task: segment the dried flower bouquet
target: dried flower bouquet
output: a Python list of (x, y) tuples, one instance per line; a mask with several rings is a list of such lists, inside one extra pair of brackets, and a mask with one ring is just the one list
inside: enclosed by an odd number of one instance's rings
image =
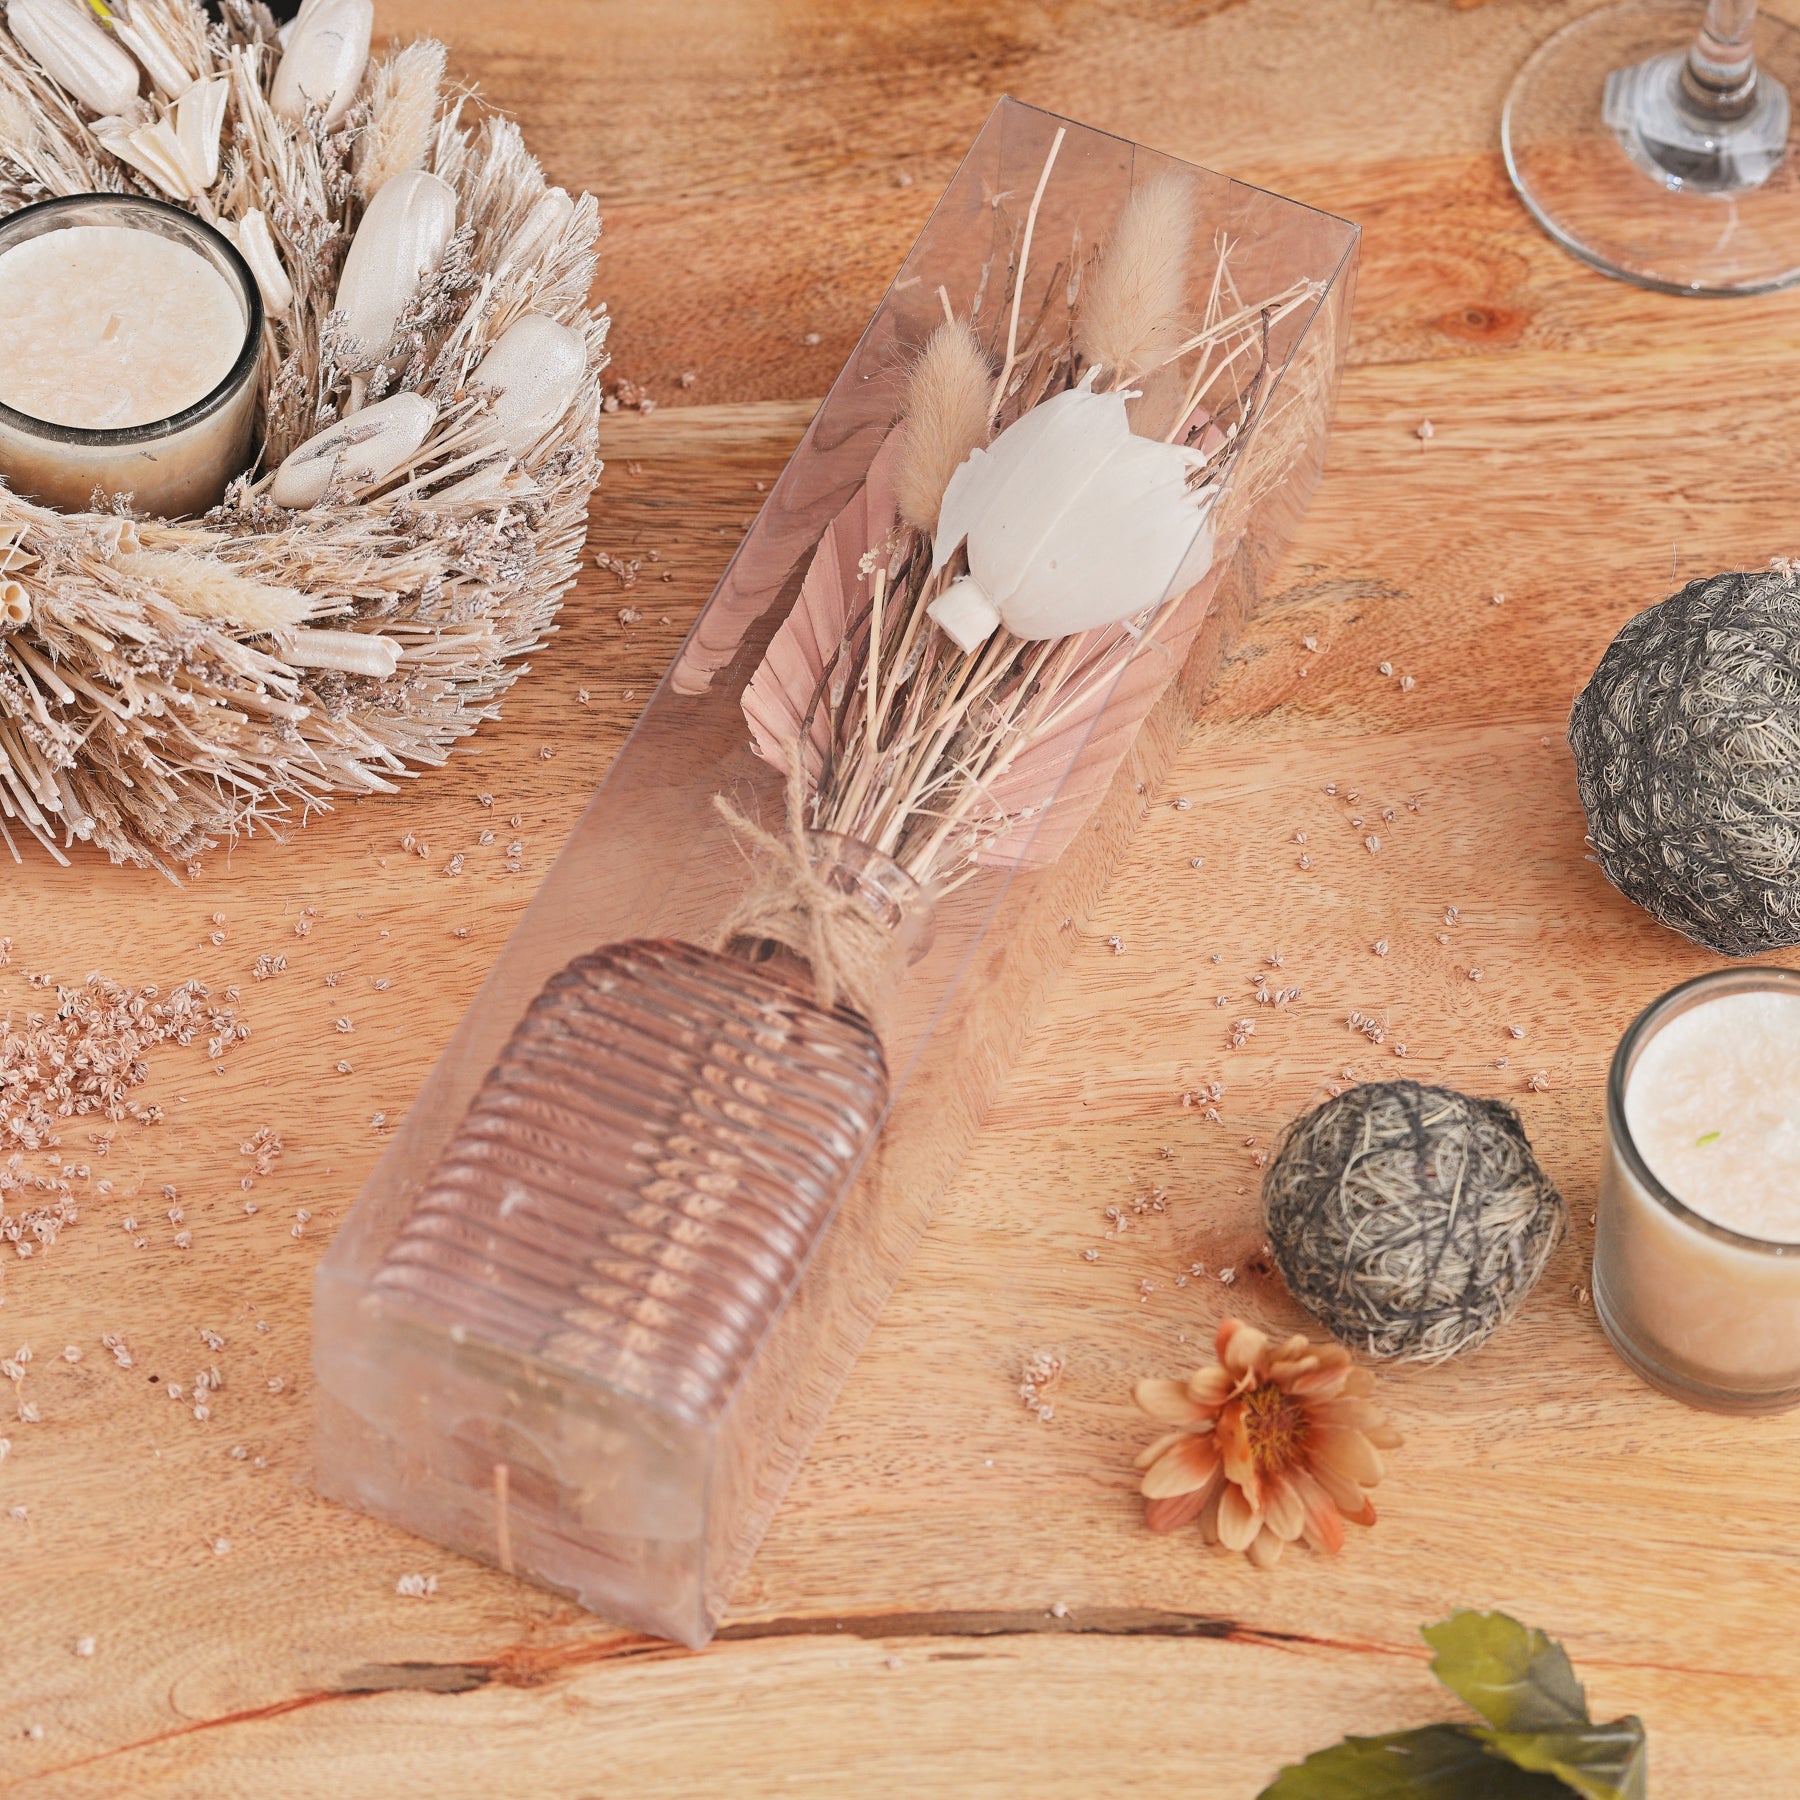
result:
[[(982, 866), (1042, 866), (1055, 860), (1080, 829), (1206, 616), (1222, 508), (1253, 505), (1328, 402), (1330, 382), (1301, 376), (1271, 396), (1271, 334), (1291, 315), (1316, 306), (1323, 284), (1301, 276), (1269, 295), (1240, 292), (1230, 238), (1216, 235), (1198, 317), (1191, 314), (1196, 200), (1187, 178), (1173, 169), (1139, 184), (1097, 248), (1073, 242), (1046, 273), (1035, 237), (1064, 136), (1059, 129), (1000, 269), (992, 258), (962, 304), (938, 287), (944, 319), (909, 368), (904, 404), (855, 497), (832, 522), (741, 701), (758, 755), (795, 775), (789, 830), (840, 834), (887, 856), (933, 897), (962, 886)], [(760, 930), (811, 956), (817, 932), (794, 892), (796, 856), (767, 857), (762, 889), (731, 917), (731, 933)], [(822, 984), (856, 991), (852, 946)], [(728, 817), (766, 851), (775, 846), (728, 808)], [(1306, 354), (1330, 354), (1316, 333)]]
[[(0, 215), (45, 197), (136, 192), (187, 207), (234, 239), (263, 292), (258, 462), (203, 519), (136, 517), (126, 499), (95, 496), (98, 510), (61, 514), (0, 488), (0, 844), (93, 842), (115, 859), (179, 874), (220, 838), (297, 823), (336, 795), (385, 791), (474, 730), (548, 633), (577, 565), (599, 463), (595, 439), (608, 319), (589, 305), (599, 225), (594, 201), (548, 186), (516, 127), (445, 87), (443, 47), (423, 41), (370, 61), (367, 0), (310, 0), (283, 40), (263, 6), (226, 0), (220, 24), (190, 0), (13, 0), (0, 39)], [(387, 255), (395, 242), (419, 253), (397, 278)], [(380, 238), (355, 276), (346, 250)]]

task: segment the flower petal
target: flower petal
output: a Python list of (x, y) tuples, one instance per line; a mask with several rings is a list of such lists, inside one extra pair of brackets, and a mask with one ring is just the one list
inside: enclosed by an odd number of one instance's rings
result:
[(1185, 1431), (1178, 1430), (1164, 1434), (1140, 1452), (1134, 1460), (1134, 1467), (1140, 1470), (1147, 1469), (1169, 1450), (1190, 1434)]
[(1203, 1488), (1183, 1494), (1148, 1500), (1144, 1510), (1144, 1522), (1149, 1530), (1159, 1533), (1172, 1532), (1186, 1525), (1198, 1516), (1208, 1500), (1207, 1491)]
[(1264, 1333), (1234, 1318), (1227, 1318), (1220, 1323), (1217, 1336), (1217, 1352), (1220, 1360), (1233, 1375), (1240, 1377), (1254, 1372), (1259, 1360), (1265, 1357), (1269, 1347), (1269, 1340)]
[(1309, 1419), (1316, 1425), (1338, 1427), (1362, 1431), (1366, 1434), (1383, 1423), (1383, 1416), (1379, 1409), (1366, 1400), (1346, 1395), (1334, 1398), (1313, 1400), (1307, 1409)]
[(1198, 1518), (1198, 1528), (1206, 1545), (1216, 1545), (1219, 1541), (1218, 1518), (1223, 1496), (1230, 1484), (1226, 1481), (1221, 1468), (1207, 1490), (1207, 1499)]
[(1161, 1423), (1195, 1426), (1206, 1416), (1190, 1397), (1187, 1382), (1163, 1378), (1146, 1378), (1137, 1382), (1133, 1396), (1139, 1408)]
[(1230, 1398), (1235, 1382), (1229, 1371), (1220, 1364), (1214, 1363), (1195, 1370), (1188, 1380), (1187, 1389), (1189, 1396), (1197, 1405), (1213, 1411)]
[(1310, 1459), (1315, 1463), (1324, 1462), (1366, 1488), (1378, 1484), (1384, 1471), (1379, 1457), (1367, 1438), (1358, 1431), (1324, 1427), (1309, 1434)]
[(1291, 1392), (1300, 1397), (1326, 1399), (1335, 1397), (1345, 1390), (1348, 1372), (1342, 1367), (1321, 1366), (1299, 1373), (1288, 1385)]
[(1248, 1490), (1253, 1504), (1259, 1497), (1257, 1470), (1248, 1439), (1241, 1401), (1233, 1401), (1223, 1408), (1219, 1416), (1214, 1438), (1220, 1453), (1227, 1478)]
[(1249, 1561), (1255, 1566), (1262, 1569), (1272, 1568), (1279, 1562), (1284, 1546), (1284, 1540), (1265, 1525), (1247, 1548), (1246, 1553)]
[(1315, 1457), (1311, 1461), (1306, 1473), (1336, 1509), (1346, 1514), (1355, 1514), (1366, 1504), (1366, 1496), (1358, 1483), (1323, 1460)]
[(1145, 1474), (1139, 1490), (1148, 1499), (1167, 1498), (1187, 1493), (1201, 1487), (1219, 1464), (1218, 1451), (1214, 1437), (1183, 1434), (1181, 1441), (1167, 1451)]
[(1228, 1483), (1221, 1497), (1218, 1519), (1219, 1540), (1230, 1550), (1246, 1551), (1263, 1527), (1260, 1511), (1253, 1507), (1241, 1488), (1234, 1483)]
[(1347, 1372), (1344, 1391), (1349, 1394), (1361, 1397), (1367, 1397), (1373, 1394), (1375, 1387), (1375, 1378), (1373, 1372), (1365, 1368), (1352, 1368)]
[(1338, 1508), (1327, 1490), (1303, 1471), (1296, 1471), (1291, 1478), (1304, 1507), (1305, 1524), (1304, 1539), (1311, 1547), (1334, 1555), (1343, 1547), (1344, 1535)]
[(1302, 1376), (1319, 1367), (1317, 1358), (1305, 1355), (1295, 1356), (1287, 1355), (1285, 1348), (1270, 1365), (1268, 1371), (1269, 1380), (1285, 1388)]
[(1265, 1530), (1282, 1540), (1291, 1541), (1301, 1536), (1305, 1521), (1304, 1505), (1299, 1494), (1281, 1474), (1271, 1474), (1263, 1484), (1263, 1507)]

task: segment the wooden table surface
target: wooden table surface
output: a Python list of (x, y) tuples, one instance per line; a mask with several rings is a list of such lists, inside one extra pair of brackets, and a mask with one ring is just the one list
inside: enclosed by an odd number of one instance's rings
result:
[[(81, 1217), (46, 1254), (5, 1268), (0, 1350), (34, 1349), (0, 1479), (0, 1790), (29, 1796), (906, 1794), (1247, 1796), (1312, 1747), (1445, 1715), (1416, 1628), (1458, 1605), (1505, 1607), (1566, 1640), (1601, 1716), (1645, 1717), (1657, 1797), (1780, 1794), (1800, 1748), (1800, 1653), (1794, 1647), (1800, 1424), (1701, 1416), (1645, 1390), (1610, 1353), (1584, 1297), (1607, 1062), (1622, 1027), (1660, 989), (1714, 964), (1623, 903), (1588, 860), (1563, 731), (1570, 700), (1619, 623), (1683, 578), (1797, 549), (1791, 424), (1800, 299), (1695, 304), (1626, 290), (1562, 257), (1510, 197), (1495, 140), (1514, 67), (1572, 9), (1517, 0), (886, 0), (383, 0), (379, 30), (446, 36), (454, 68), (519, 117), (555, 179), (601, 198), (618, 373), (648, 388), (660, 410), (613, 417), (591, 549), (647, 561), (625, 626), (617, 580), (591, 567), (500, 723), (417, 787), (218, 854), (186, 889), (86, 858), (0, 871), (0, 1011), (35, 1003), (23, 973), (238, 986), (254, 1035), (214, 1074), (201, 1047), (156, 1052), (147, 1091), (168, 1114), (91, 1165)], [(783, 1507), (716, 1643), (697, 1655), (621, 1632), (555, 1598), (320, 1501), (310, 1491), (310, 1278), (329, 1235), (430, 1066), (994, 98), (1006, 91), (1358, 219), (1366, 232), (1355, 338), (1326, 479), (1284, 569), (1081, 940), (1005, 1092)], [(1128, 1401), (1136, 1375), (1185, 1370), (1225, 1310), (1294, 1329), (1295, 1307), (1259, 1280), (1173, 1282), (1193, 1261), (1224, 1267), (1256, 1246), (1254, 1151), (1343, 1068), (1393, 1073), (1392, 1040), (1408, 1045), (1404, 1073), (1514, 1100), (1575, 1224), (1525, 1315), (1466, 1363), (1384, 1380), (1406, 1440), (1379, 1495), (1382, 1521), (1333, 1561), (1296, 1553), (1273, 1572), (1141, 1528), (1129, 1459), (1148, 1433)], [(1272, 953), (1304, 997), (1228, 1056), (1214, 993), (1242, 996)], [(1067, 1358), (1050, 1422), (1020, 1405), (1021, 1366), (1042, 1347)], [(286, 1153), (246, 1196), (241, 1143), (266, 1124)], [(167, 1392), (215, 1364), (225, 1379), (203, 1423)], [(1109, 1240), (1103, 1212), (1157, 1186), (1169, 1203)], [(1179, 1107), (1184, 1088), (1225, 1081), (1221, 1126)], [(478, 833), (517, 814), (522, 873)], [(1379, 1052), (1345, 1030), (1351, 1008), (1390, 1021)], [(1395, 808), (1373, 857), (1349, 817)], [(162, 1186), (175, 1186), (192, 1247), (178, 1249)]]

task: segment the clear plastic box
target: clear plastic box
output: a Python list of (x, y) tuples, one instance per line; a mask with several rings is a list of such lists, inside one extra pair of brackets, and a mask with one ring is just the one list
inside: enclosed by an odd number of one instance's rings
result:
[[(1346, 345), (1358, 244), (1355, 225), (1008, 100), (991, 115), (685, 644), (333, 1242), (316, 1278), (317, 1481), (325, 1494), (570, 1596), (614, 1620), (696, 1646), (708, 1640), (788, 1483), (993, 1097), (1085, 917), (1317, 483)], [(1100, 796), (1072, 831), (1054, 806), (951, 893), (905, 894), (851, 844), (816, 844), (837, 879), (895, 917), (891, 999), (879, 1038), (845, 1009), (810, 1010), (780, 962), (719, 985), (704, 954), (744, 886), (745, 856), (713, 802), (721, 793), (773, 826), (783, 814), (782, 775), (752, 753), (741, 697), (772, 635), (793, 606), (809, 551), (859, 488), (898, 411), (905, 368), (954, 296), (1006, 278), (1019, 217), (1059, 128), (1065, 133), (1036, 225), (1049, 284), (1056, 258), (1103, 240), (1135, 184), (1178, 167), (1199, 195), (1194, 284), (1210, 282), (1221, 242), (1244, 295), (1314, 283), (1310, 300), (1267, 328), (1264, 375), (1244, 401), (1244, 443), (1215, 514), (1212, 569), (1182, 603), (1153, 666), (1141, 658), (1097, 714), (1090, 740), (1108, 743)], [(772, 1043), (811, 1057), (797, 1077)]]

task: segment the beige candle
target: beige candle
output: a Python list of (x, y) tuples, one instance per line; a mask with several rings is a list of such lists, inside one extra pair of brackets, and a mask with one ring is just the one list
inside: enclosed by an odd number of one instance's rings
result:
[(1602, 1179), (1594, 1275), (1595, 1302), (1612, 1341), (1646, 1378), (1683, 1398), (1729, 1410), (1773, 1410), (1800, 1401), (1800, 973), (1754, 967), (1703, 978), (1667, 995), (1639, 1019), (1620, 1046), (1609, 1090), (1609, 1153)]
[(0, 225), (0, 408), (0, 473), (23, 494), (65, 509), (85, 509), (94, 491), (129, 494), (138, 511), (174, 516), (211, 506), (249, 456), (260, 304), (245, 266), (220, 235), (180, 210), (132, 197), (83, 196), (24, 209)]

